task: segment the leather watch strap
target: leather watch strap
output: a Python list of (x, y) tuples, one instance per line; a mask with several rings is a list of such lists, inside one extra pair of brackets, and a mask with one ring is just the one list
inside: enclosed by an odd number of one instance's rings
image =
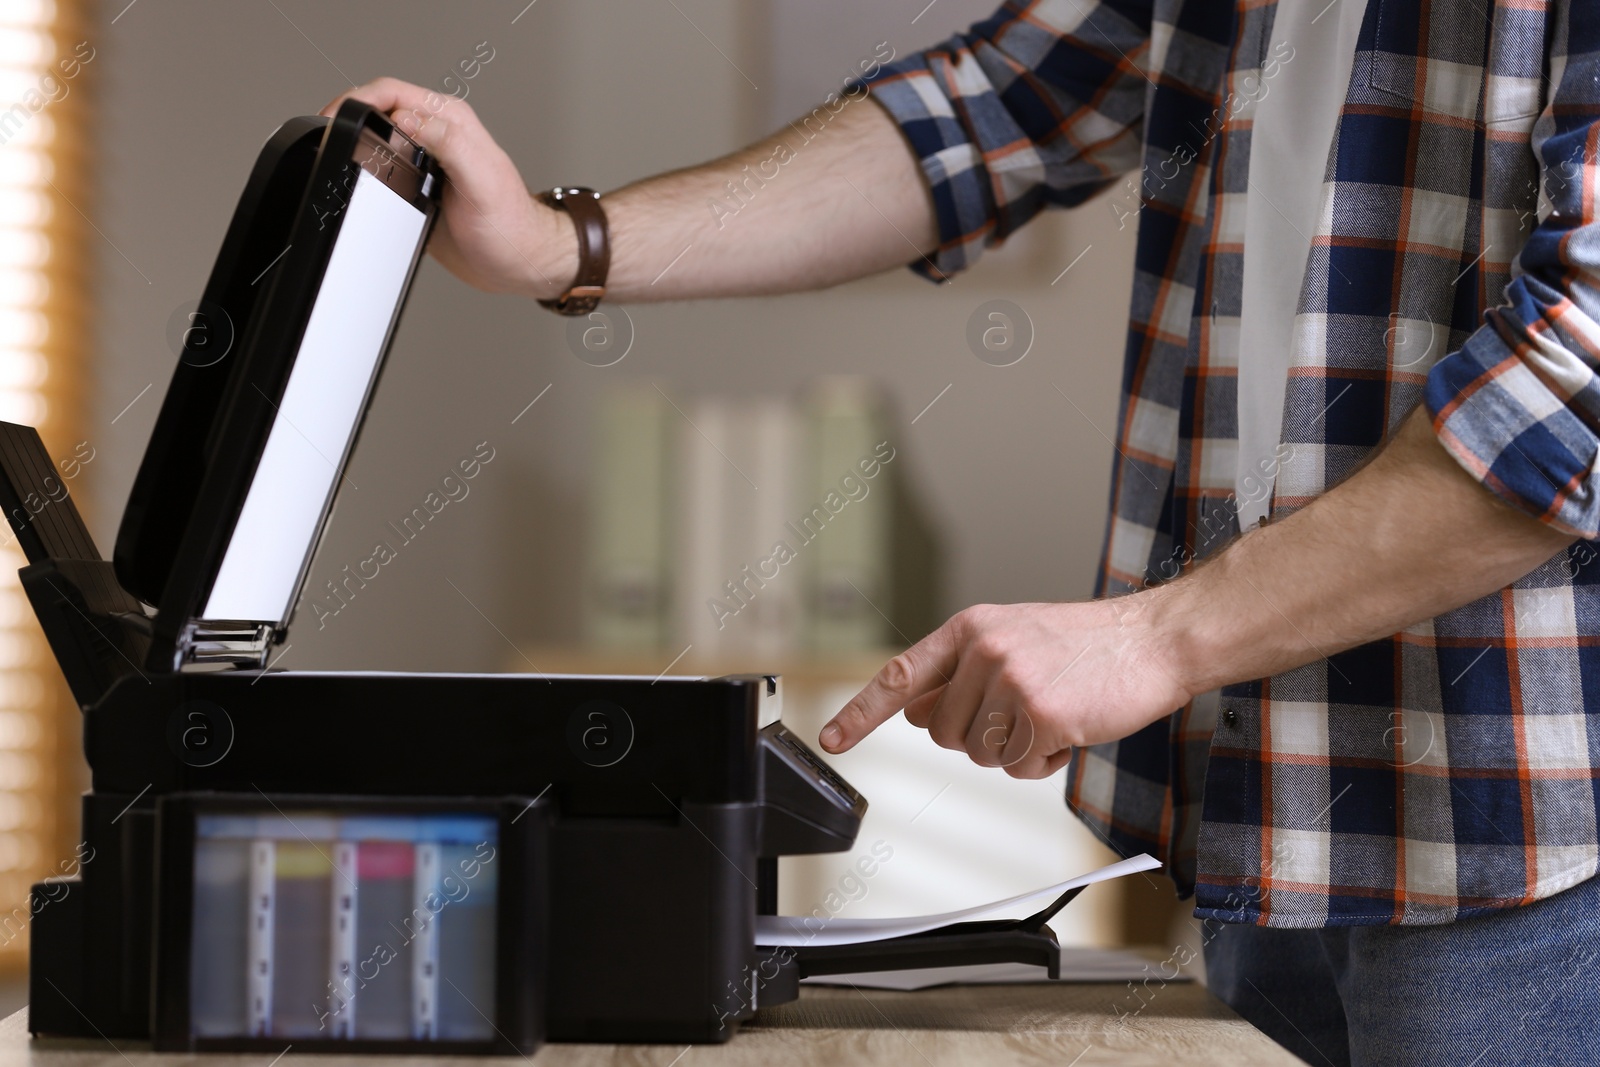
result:
[(599, 193), (585, 187), (559, 187), (538, 194), (537, 198), (547, 206), (566, 211), (571, 218), (577, 234), (578, 266), (573, 283), (558, 298), (538, 301), (541, 305), (564, 315), (573, 316), (587, 314), (596, 308), (604, 296), (610, 258), (609, 229)]

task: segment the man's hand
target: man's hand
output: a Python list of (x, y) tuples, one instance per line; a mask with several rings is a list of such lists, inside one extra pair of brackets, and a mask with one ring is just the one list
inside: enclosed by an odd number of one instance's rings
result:
[(1046, 777), (1070, 760), (1071, 747), (1119, 739), (1179, 708), (1194, 695), (1223, 685), (1271, 676), (1385, 636), (1505, 587), (1566, 548), (1572, 536), (1504, 504), (1464, 471), (1438, 442), (1423, 410), (1413, 413), (1369, 465), (1286, 520), (1261, 527), (1175, 582), (1120, 598), (1077, 604), (1032, 604), (968, 609), (888, 664), (821, 732), (826, 751), (843, 752), (900, 709), (944, 747), (967, 750), (978, 763), (1003, 765), (1015, 777)]
[(892, 661), (824, 729), (821, 742), (829, 752), (843, 752), (901, 709), (941, 747), (965, 751), (979, 764), (1002, 767), (1016, 778), (1046, 778), (1068, 762), (1074, 747), (1118, 739), (1170, 714), (1190, 699), (1167, 659), (1173, 647), (1159, 634), (1150, 594), (1086, 603), (982, 606), (966, 609)]
[[(933, 201), (917, 159), (888, 115), (864, 91), (851, 98), (833, 97), (833, 103), (743, 150), (705, 164), (652, 177), (603, 196), (613, 246), (606, 299), (625, 303), (780, 293), (825, 287), (902, 265), (938, 247)], [(334, 100), (322, 112), (329, 115), (350, 95), (389, 113), (400, 128), (440, 160), (446, 177), (442, 217), (428, 248), (453, 273), (475, 287), (552, 299), (573, 282), (577, 266), (576, 235), (567, 216), (532, 199), (515, 165), (464, 101), (391, 78), (380, 78)]]
[(438, 159), (446, 174), (441, 218), (429, 242), (429, 251), (448, 269), (470, 285), (492, 292), (517, 292), (543, 299), (558, 297), (576, 274), (576, 239), (565, 213), (543, 206), (530, 196), (516, 167), (464, 101), (391, 78), (380, 78), (331, 101), (320, 113), (331, 116), (346, 98), (354, 97), (389, 114), (400, 129)]

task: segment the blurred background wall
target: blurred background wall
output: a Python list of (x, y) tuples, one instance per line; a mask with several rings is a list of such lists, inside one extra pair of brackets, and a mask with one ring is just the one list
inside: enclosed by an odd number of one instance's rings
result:
[[(969, 275), (941, 288), (901, 271), (836, 291), (763, 300), (630, 308), (637, 341), (621, 364), (600, 370), (567, 350), (561, 321), (524, 299), (476, 293), (430, 261), (423, 266), (350, 477), (361, 489), (342, 498), (319, 563), (363, 557), (388, 517), (408, 511), (455, 459), (485, 438), (504, 454), (456, 515), (321, 632), (299, 626), (287, 665), (471, 669), (498, 666), (506, 649), (442, 576), (447, 573), (504, 631), (540, 641), (576, 638), (590, 412), (608, 381), (635, 376), (672, 380), (684, 393), (789, 391), (825, 373), (855, 372), (880, 380), (907, 423), (948, 386), (950, 390), (904, 434), (905, 458), (946, 540), (946, 606), (1086, 596), (1101, 535), (1133, 242), (1104, 203), (1049, 217)], [(291, 0), (138, 4), (104, 27), (98, 136), (98, 311), (93, 423), (107, 459), (90, 473), (96, 535), (108, 544), (174, 358), (165, 339), (168, 315), (202, 288), (237, 195), (262, 140), (289, 115), (312, 112), (354, 82), (389, 73), (440, 90), (453, 65), (487, 40), (496, 57), (470, 85), (470, 101), (536, 189), (562, 182), (608, 188), (735, 149), (813, 107), (885, 39), (901, 54), (932, 44), (990, 9), (988, 0), (821, 2), (814, 0), (539, 0), (530, 7), (508, 2), (324, 4)], [(998, 295), (1020, 303), (1038, 330), (1034, 350), (1013, 368), (986, 366), (966, 346), (965, 323), (978, 304)], [(513, 427), (511, 420), (548, 384), (551, 390)], [(1056, 286), (1050, 282), (1088, 245), (1093, 247)]]
[[(1134, 234), (1099, 200), (1073, 213), (1052, 213), (954, 283), (937, 287), (903, 270), (832, 291), (761, 300), (630, 307), (636, 341), (622, 362), (602, 369), (575, 358), (560, 320), (525, 299), (476, 293), (430, 260), (422, 267), (349, 478), (311, 576), (313, 586), (368, 553), (389, 520), (406, 513), (480, 440), (497, 451), (471, 491), (321, 630), (303, 613), (280, 664), (287, 668), (511, 670), (520, 654), (578, 643), (594, 410), (605, 390), (624, 380), (669, 382), (677, 396), (793, 394), (826, 374), (863, 374), (880, 384), (894, 412), (898, 457), (943, 544), (942, 615), (972, 603), (1077, 598), (1089, 594), (1103, 526)], [(730, 151), (814, 106), (886, 42), (902, 57), (990, 12), (990, 0), (491, 0), (318, 3), (313, 0), (112, 0), (86, 6), (85, 36), (94, 43), (92, 187), (76, 205), (94, 227), (85, 244), (93, 302), (80, 435), (97, 451), (76, 492), (105, 554), (176, 357), (167, 339), (173, 311), (198, 296), (255, 153), (276, 125), (384, 73), (444, 91), (453, 66), (486, 42), (494, 57), (470, 84), (469, 100), (535, 188), (578, 183), (605, 189)], [(1000, 878), (1019, 880), (1104, 858), (1061, 809), (1060, 783), (1016, 783), (990, 771), (976, 784), (961, 759), (915, 738), (884, 741), (880, 764), (893, 745), (926, 746), (920, 778), (887, 780), (870, 798), (905, 830), (916, 817), (930, 858), (950, 833), (932, 813), (965, 811), (973, 840), (1037, 862)], [(965, 337), (974, 309), (997, 296), (1018, 304), (1036, 335), (1026, 359), (1004, 368), (978, 360)], [(926, 885), (934, 859), (903, 864), (901, 905), (960, 904)], [(1080, 940), (1118, 940), (1123, 911), (1108, 899), (1074, 935)], [(991, 858), (955, 849), (954, 870), (982, 868)]]

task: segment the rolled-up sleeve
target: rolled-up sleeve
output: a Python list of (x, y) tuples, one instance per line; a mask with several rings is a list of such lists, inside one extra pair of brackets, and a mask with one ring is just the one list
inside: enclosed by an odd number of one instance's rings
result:
[(1561, 21), (1552, 48), (1553, 91), (1533, 130), (1532, 141), (1549, 207), (1518, 256), (1519, 273), (1506, 288), (1504, 305), (1486, 311), (1484, 324), (1460, 348), (1431, 368), (1423, 397), (1440, 441), (1469, 473), (1510, 504), (1565, 532), (1588, 539), (1600, 538), (1600, 473), (1595, 466), (1600, 447), (1600, 220), (1597, 216), (1600, 177), (1600, 25), (1583, 4), (1573, 3)]
[(994, 16), (941, 45), (887, 66), (868, 81), (872, 94), (899, 124), (927, 179), (936, 208), (940, 245), (934, 257), (913, 262), (912, 269), (939, 281), (974, 263), (984, 248), (998, 244), (1048, 204), (1075, 206), (1138, 165), (1147, 78), (1137, 64), (1148, 53), (1152, 6), (1147, 2), (1037, 0), (1029, 3), (1009, 3)]

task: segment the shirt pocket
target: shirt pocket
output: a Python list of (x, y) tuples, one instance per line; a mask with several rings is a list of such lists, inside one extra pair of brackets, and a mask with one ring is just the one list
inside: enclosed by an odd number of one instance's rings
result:
[(1491, 39), (1489, 23), (1477, 7), (1434, 3), (1426, 33), (1428, 56), (1417, 55), (1423, 34), (1418, 29), (1424, 17), (1419, 0), (1372, 0), (1368, 18), (1376, 18), (1373, 49), (1357, 60), (1366, 67), (1369, 88), (1408, 103), (1425, 116), (1460, 120), (1488, 126), (1529, 126), (1544, 108), (1545, 84), (1544, 4), (1499, 15), (1501, 33)]

